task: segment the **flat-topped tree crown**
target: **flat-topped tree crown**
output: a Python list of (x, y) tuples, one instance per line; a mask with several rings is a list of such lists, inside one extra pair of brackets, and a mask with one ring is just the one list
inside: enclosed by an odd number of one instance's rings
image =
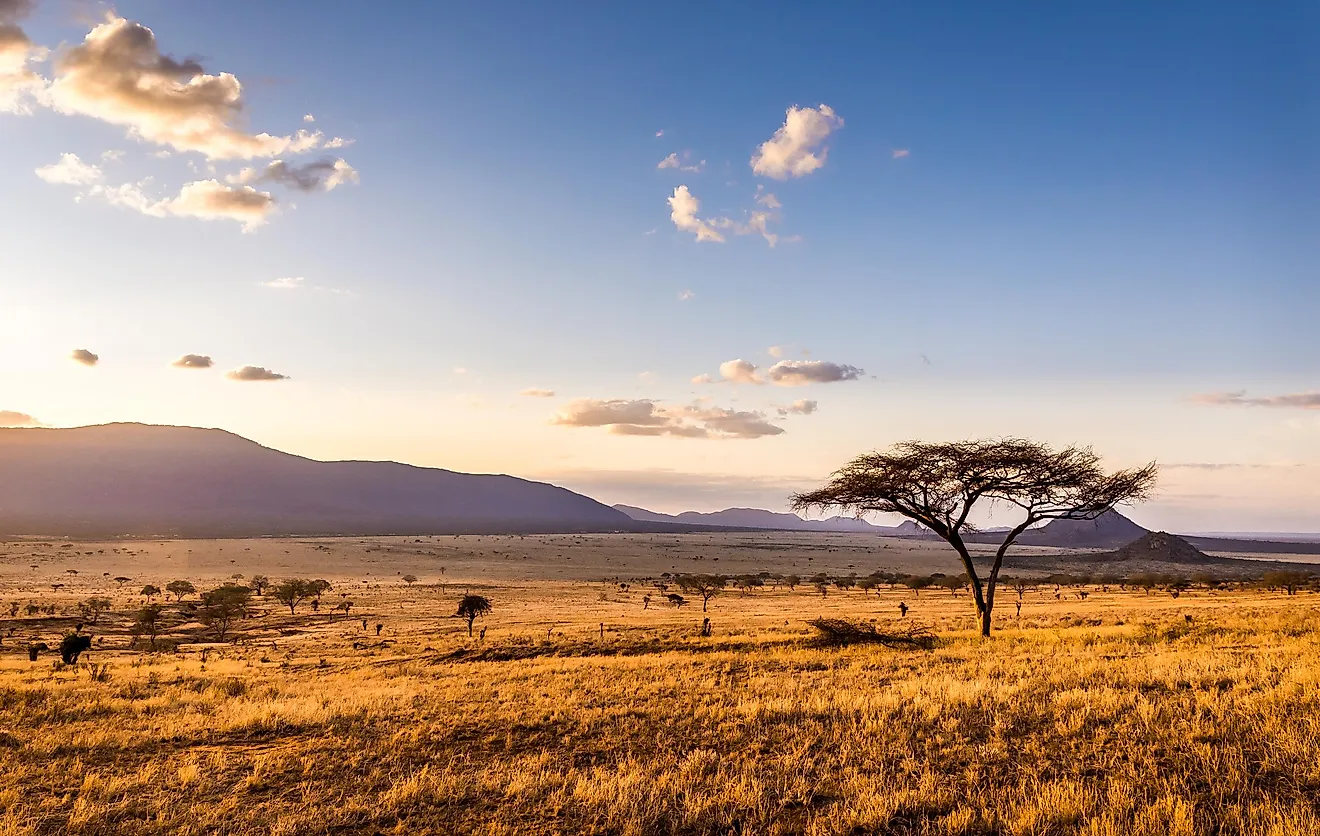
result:
[[(964, 563), (982, 623), (982, 635), (989, 635), (995, 587), (1006, 551), (1023, 532), (1041, 521), (1059, 519), (1093, 519), (1121, 504), (1147, 499), (1154, 487), (1158, 469), (1154, 461), (1142, 467), (1108, 472), (1090, 447), (1070, 446), (1057, 451), (1045, 444), (1018, 438), (932, 443), (908, 440), (894, 445), (887, 451), (863, 454), (833, 474), (823, 487), (791, 497), (794, 511), (836, 510), (857, 515), (873, 512), (898, 513), (923, 525), (952, 545)], [(974, 507), (981, 502), (1013, 505), (1023, 512), (1024, 519), (1005, 534), (987, 579), (981, 581), (962, 536), (976, 529), (969, 519)]]

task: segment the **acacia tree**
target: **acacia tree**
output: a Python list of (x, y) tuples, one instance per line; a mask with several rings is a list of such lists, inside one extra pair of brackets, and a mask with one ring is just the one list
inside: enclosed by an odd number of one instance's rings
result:
[(680, 588), (687, 592), (701, 596), (703, 603), (703, 612), (707, 612), (709, 600), (719, 593), (726, 587), (728, 580), (724, 575), (682, 575), (676, 579)]
[[(974, 440), (944, 443), (900, 442), (887, 451), (863, 454), (835, 473), (822, 488), (792, 496), (793, 510), (803, 511), (836, 509), (860, 516), (872, 512), (897, 513), (913, 520), (948, 542), (961, 558), (975, 603), (983, 636), (989, 636), (996, 587), (1006, 552), (1023, 532), (1044, 520), (1094, 520), (1120, 503), (1144, 500), (1152, 492), (1159, 469), (1154, 462), (1138, 468), (1106, 472), (1092, 449), (1069, 446), (1057, 452), (1045, 444), (1012, 438), (1002, 440)], [(977, 503), (1011, 505), (1024, 514), (1023, 520), (1004, 534), (987, 575), (980, 575), (963, 537), (976, 531), (969, 518)]]
[(295, 614), (297, 604), (316, 594), (311, 582), (304, 579), (287, 579), (270, 588), (273, 596), (278, 602), (289, 607), (291, 615)]
[(472, 634), (473, 623), (477, 617), (483, 616), (492, 611), (492, 606), (488, 599), (481, 595), (468, 594), (460, 601), (455, 616), (467, 620), (468, 634), (470, 638)]
[(188, 581), (184, 580), (177, 580), (169, 582), (166, 586), (166, 591), (176, 596), (176, 600), (181, 601), (184, 595), (192, 594), (196, 592), (194, 585)]

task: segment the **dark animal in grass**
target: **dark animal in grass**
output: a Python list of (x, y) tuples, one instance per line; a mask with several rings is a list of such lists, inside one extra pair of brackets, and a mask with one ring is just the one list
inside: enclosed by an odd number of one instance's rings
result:
[(60, 652), (62, 660), (67, 666), (76, 664), (82, 652), (91, 650), (92, 643), (92, 636), (71, 634), (64, 637), (60, 646)]
[(33, 662), (37, 661), (40, 653), (50, 650), (49, 648), (43, 641), (28, 645), (29, 660)]
[(375, 631), (377, 636), (380, 636), (384, 625), (380, 623), (375, 624)]
[(908, 605), (906, 603), (901, 601), (899, 606), (901, 617), (905, 617), (909, 609)]

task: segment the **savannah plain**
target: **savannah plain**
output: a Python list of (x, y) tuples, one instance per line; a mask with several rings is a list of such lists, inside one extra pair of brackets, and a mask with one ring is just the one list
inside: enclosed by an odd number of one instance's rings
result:
[[(968, 593), (882, 582), (870, 590), (811, 584), (812, 575), (958, 573), (957, 558), (940, 544), (856, 535), (715, 533), (706, 535), (592, 535), (111, 542), (10, 540), (0, 551), (0, 834), (318, 834), (322, 833), (633, 834), (1250, 834), (1262, 836), (1320, 833), (1320, 595), (1235, 582), (1145, 589), (1094, 578), (1085, 583), (1046, 583), (1040, 571), (1022, 593), (1000, 588), (994, 638), (981, 639)], [(328, 580), (316, 611), (304, 600), (292, 612), (266, 592), (221, 640), (194, 616), (198, 594), (164, 595), (155, 648), (137, 625), (142, 587), (186, 579), (199, 593), (225, 583), (249, 584), (255, 575)], [(920, 624), (936, 636), (931, 650), (824, 644), (809, 619), (850, 618), (889, 632)], [(708, 603), (678, 588), (674, 574), (746, 575), (765, 572), (763, 587), (725, 589)], [(80, 621), (94, 643), (76, 666), (61, 664), (57, 644)], [(469, 592), (488, 598), (493, 609), (472, 624), (452, 616)], [(99, 596), (110, 603), (93, 624), (77, 605)], [(53, 649), (30, 663), (27, 647), (38, 641)], [(800, 576), (793, 590), (773, 576)]]

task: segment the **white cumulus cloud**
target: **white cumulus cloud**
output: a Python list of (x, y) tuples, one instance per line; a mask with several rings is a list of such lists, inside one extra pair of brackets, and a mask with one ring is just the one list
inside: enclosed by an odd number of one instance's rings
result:
[(567, 404), (553, 417), (551, 423), (562, 426), (606, 428), (611, 434), (716, 439), (752, 439), (782, 434), (784, 429), (768, 421), (764, 413), (707, 406), (699, 402), (687, 405), (668, 405), (649, 400), (621, 400), (578, 399)]
[(770, 139), (760, 145), (749, 162), (755, 174), (781, 180), (804, 176), (817, 170), (825, 164), (828, 151), (824, 144), (831, 133), (843, 126), (844, 122), (828, 105), (821, 104), (818, 108), (791, 107), (787, 110), (785, 122)]
[(49, 183), (67, 185), (89, 185), (100, 181), (103, 176), (101, 169), (94, 165), (83, 162), (76, 154), (63, 153), (58, 162), (37, 168), (35, 172), (38, 177)]
[(700, 206), (699, 200), (692, 194), (686, 185), (679, 185), (667, 202), (671, 207), (671, 220), (678, 229), (695, 234), (697, 241), (724, 242), (724, 237), (710, 223), (697, 217)]

